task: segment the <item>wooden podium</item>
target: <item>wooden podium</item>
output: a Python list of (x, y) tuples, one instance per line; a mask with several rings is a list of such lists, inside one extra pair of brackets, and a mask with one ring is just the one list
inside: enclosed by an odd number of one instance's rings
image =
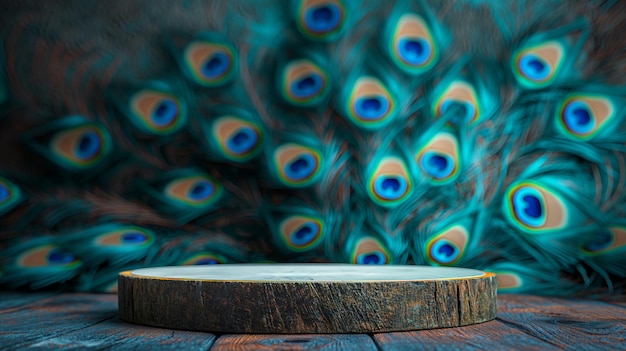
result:
[(494, 274), (471, 269), (421, 266), (388, 266), (325, 264), (234, 264), (226, 265), (164, 267), (140, 269), (119, 273), (119, 318), (128, 322), (166, 328), (223, 333), (371, 333), (453, 327), (479, 323), (494, 319), (496, 315), (496, 278)]

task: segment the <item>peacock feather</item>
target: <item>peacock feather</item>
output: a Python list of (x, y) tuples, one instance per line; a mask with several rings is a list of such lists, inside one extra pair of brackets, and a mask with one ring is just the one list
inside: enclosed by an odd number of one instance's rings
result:
[(38, 289), (50, 287), (81, 291), (115, 292), (118, 271), (148, 266), (223, 264), (245, 262), (337, 262), (359, 264), (409, 264), (470, 267), (498, 273), (500, 291), (561, 295), (624, 291), (626, 284), (626, 108), (625, 4), (617, 1), (375, 0), (248, 0), (99, 2), (90, 0), (58, 2), (30, 0), (0, 3), (0, 287)]

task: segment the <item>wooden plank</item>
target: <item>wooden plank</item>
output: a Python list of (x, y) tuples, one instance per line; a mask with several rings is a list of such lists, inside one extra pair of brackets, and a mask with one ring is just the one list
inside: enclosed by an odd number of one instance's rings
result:
[(197, 351), (205, 351), (209, 349), (216, 339), (215, 335), (206, 333), (161, 329), (130, 324), (120, 321), (117, 317), (97, 324), (66, 334), (37, 342), (28, 346), (28, 350), (47, 350), (52, 349), (75, 350), (83, 350), (87, 348), (91, 350), (111, 349), (120, 351), (148, 349), (158, 351), (174, 350)]
[(499, 295), (499, 312), (496, 321), (470, 326), (455, 328), (396, 333), (377, 334), (373, 337), (381, 350), (402, 350), (406, 349), (419, 350), (506, 350), (523, 348), (527, 349), (544, 350), (568, 348), (573, 349), (598, 349), (615, 350), (626, 349), (626, 315), (621, 308), (616, 308), (605, 303), (591, 300), (547, 298), (531, 296)]
[(117, 296), (108, 294), (69, 294), (49, 293), (23, 294), (15, 292), (2, 294), (3, 304), (11, 307), (0, 311), (0, 345), (7, 349), (29, 348), (35, 350), (56, 348), (81, 350), (87, 348), (94, 350), (112, 348), (119, 350), (141, 349), (149, 345), (152, 350), (208, 350), (215, 340), (215, 336), (211, 334), (153, 328), (124, 323), (117, 318)]
[(0, 315), (4, 312), (3, 310), (11, 309), (20, 307), (31, 303), (40, 300), (59, 295), (61, 293), (51, 292), (42, 292), (38, 293), (28, 292), (18, 292), (13, 291), (9, 292), (0, 292)]
[(543, 341), (498, 321), (491, 321), (486, 323), (462, 327), (392, 333), (376, 334), (373, 337), (380, 350), (384, 351), (421, 350), (510, 350), (522, 348), (526, 350), (558, 350), (558, 348)]
[(244, 335), (223, 335), (219, 337), (210, 351), (243, 351), (247, 350), (262, 351), (293, 350), (291, 351), (306, 350), (335, 351), (374, 351), (378, 349), (372, 339), (368, 335), (362, 334), (322, 334), (274, 335)]
[[(160, 329), (129, 324), (120, 321), (116, 316), (116, 295), (78, 294), (63, 294), (56, 296), (35, 295), (23, 296), (18, 293), (3, 293), (3, 303), (10, 307), (0, 311), (0, 345), (7, 350), (27, 348), (42, 349), (58, 348), (67, 349), (141, 349), (148, 346), (157, 350), (181, 349), (190, 350), (212, 350), (376, 350), (376, 345), (382, 350), (474, 350), (487, 349), (491, 350), (526, 349), (626, 350), (626, 314), (624, 308), (600, 301), (575, 299), (550, 298), (519, 295), (499, 295), (499, 313), (496, 321), (464, 327), (373, 335), (375, 340), (364, 334), (328, 335), (223, 335), (215, 341), (215, 336), (211, 334)], [(624, 300), (618, 297), (608, 302), (624, 305)]]
[(117, 313), (117, 295), (79, 294), (62, 294), (51, 298), (36, 301), (27, 305), (23, 308), (17, 308), (11, 309), (0, 315), (0, 345), (6, 346), (9, 350), (20, 348), (46, 340), (55, 338), (77, 330), (85, 328), (115, 317)]
[(497, 320), (544, 341), (559, 348), (582, 350), (626, 350), (626, 313), (621, 309), (601, 301), (516, 295), (505, 295), (500, 298), (498, 315)]

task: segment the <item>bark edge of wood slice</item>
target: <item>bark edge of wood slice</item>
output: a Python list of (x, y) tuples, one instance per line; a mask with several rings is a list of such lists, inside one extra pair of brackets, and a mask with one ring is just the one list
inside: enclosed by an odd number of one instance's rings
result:
[(133, 323), (165, 328), (221, 333), (260, 333), (283, 334), (316, 333), (370, 333), (414, 330), (461, 326), (485, 322), (496, 318), (496, 299), (497, 283), (495, 274), (471, 269), (422, 266), (386, 266), (327, 264), (230, 264), (225, 265), (162, 267), (126, 271), (119, 274), (118, 289), (119, 316), (122, 320)]

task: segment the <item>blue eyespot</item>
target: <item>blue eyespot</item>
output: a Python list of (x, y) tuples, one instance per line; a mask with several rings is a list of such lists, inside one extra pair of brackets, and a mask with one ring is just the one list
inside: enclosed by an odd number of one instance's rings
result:
[(420, 38), (403, 38), (397, 41), (397, 51), (401, 57), (403, 61), (404, 61), (411, 65), (421, 65), (425, 63), (431, 59), (431, 55), (432, 49), (429, 42), (427, 40)]
[(220, 264), (220, 263), (217, 259), (213, 258), (203, 258), (205, 259), (201, 259), (195, 262), (194, 265), (209, 265)]
[(439, 263), (444, 264), (450, 263), (456, 260), (459, 256), (460, 252), (459, 248), (445, 240), (439, 240), (432, 245), (431, 250), (431, 257)]
[(517, 190), (513, 196), (513, 206), (515, 217), (523, 223), (531, 227), (541, 227), (545, 221), (545, 215), (543, 206), (543, 198), (539, 192), (539, 191), (529, 187), (525, 187)]
[(232, 80), (236, 73), (236, 68), (238, 65), (238, 54), (231, 41), (219, 34), (214, 32), (202, 32), (193, 40), (187, 44), (182, 55), (180, 62), (182, 68), (188, 79), (206, 87), (215, 87), (222, 86)]
[(187, 118), (185, 101), (181, 98), (173, 93), (169, 85), (163, 82), (150, 82), (150, 84), (134, 93), (128, 102), (122, 106), (131, 122), (142, 132), (152, 135), (167, 135), (172, 134), (178, 131), (186, 124)]
[(403, 178), (399, 176), (379, 176), (375, 181), (374, 186), (374, 190), (377, 195), (381, 198), (385, 200), (395, 200), (405, 195), (407, 191), (408, 187), (407, 181)]
[(280, 221), (276, 232), (272, 232), (278, 236), (276, 238), (278, 243), (285, 244), (282, 248), (291, 252), (300, 252), (312, 250), (320, 244), (323, 236), (324, 226), (323, 220), (319, 217), (302, 215), (297, 214), (287, 217)]
[(381, 265), (386, 263), (386, 256), (381, 252), (369, 252), (359, 255), (357, 258), (357, 263), (360, 264), (370, 264)]
[(303, 246), (308, 244), (312, 241), (317, 238), (320, 227), (313, 223), (309, 222), (303, 225), (294, 232), (292, 234), (290, 239), (293, 245), (299, 246)]
[(533, 195), (527, 195), (522, 197), (523, 201), (527, 204), (523, 210), (525, 214), (531, 217), (536, 218), (540, 218), (543, 212), (540, 199)]
[(48, 259), (50, 263), (55, 264), (61, 264), (61, 265), (73, 262), (77, 258), (72, 254), (68, 252), (64, 252), (57, 249), (53, 249), (55, 250), (50, 251), (48, 255)]
[(589, 243), (584, 246), (584, 249), (589, 252), (596, 252), (601, 251), (611, 246), (614, 240), (614, 237), (612, 233), (608, 231), (604, 231), (602, 232), (596, 233), (594, 239)]
[(334, 40), (341, 32), (346, 20), (346, 14), (348, 13), (342, 0), (295, 0), (290, 2), (298, 2), (296, 16), (296, 23), (300, 32), (304, 35), (315, 40)]
[(122, 242), (130, 244), (136, 244), (145, 242), (149, 239), (147, 235), (143, 233), (135, 232), (127, 232), (129, 233), (124, 233), (121, 238)]
[(564, 67), (567, 48), (560, 40), (549, 40), (531, 46), (527, 45), (518, 50), (513, 54), (512, 61), (512, 71), (517, 81), (523, 88), (530, 89), (536, 89), (545, 87), (551, 84), (558, 78), (560, 70)]
[(239, 154), (244, 154), (250, 151), (257, 146), (258, 138), (259, 138), (256, 130), (247, 126), (243, 126), (227, 140), (227, 147), (232, 153)]
[(312, 73), (294, 81), (291, 85), (290, 89), (291, 95), (298, 99), (304, 99), (309, 98), (319, 93), (323, 89), (324, 85), (324, 81), (323, 77), (318, 74)]
[(548, 64), (543, 60), (533, 55), (528, 54), (521, 57), (519, 61), (519, 70), (526, 76), (531, 79), (540, 81), (546, 79), (551, 74), (551, 70)]
[(354, 264), (376, 264), (381, 265), (390, 263), (391, 259), (391, 255), (385, 246), (378, 240), (374, 238), (365, 236), (359, 240), (351, 253), (351, 262)]
[(552, 232), (564, 229), (569, 225), (574, 222), (583, 220), (578, 215), (574, 214), (568, 205), (568, 200), (563, 198), (561, 194), (537, 182), (530, 180), (525, 180), (512, 185), (506, 190), (505, 201), (503, 204), (503, 210), (505, 214), (505, 218), (513, 225), (519, 229), (529, 234), (542, 234), (548, 232)]
[(413, 184), (406, 164), (401, 158), (394, 156), (384, 156), (379, 161), (374, 163), (369, 168), (374, 168), (368, 176), (367, 183), (367, 191), (370, 199), (382, 206), (396, 206), (403, 202), (409, 197), (412, 192)]
[(8, 188), (8, 187), (1, 183), (0, 184), (0, 203), (1, 203), (10, 198), (10, 194), (11, 194)]
[(307, 59), (297, 59), (289, 62), (282, 70), (282, 75), (279, 81), (280, 85), (279, 89), (284, 99), (291, 104), (297, 106), (310, 106), (317, 105), (324, 101), (329, 92), (330, 81), (325, 70), (315, 62)]
[(212, 196), (215, 190), (215, 185), (210, 182), (206, 180), (199, 180), (189, 191), (189, 199), (196, 201), (201, 201), (206, 199)]
[(421, 159), (421, 167), (431, 176), (436, 179), (442, 179), (447, 177), (451, 175), (454, 170), (454, 159), (448, 155), (443, 154), (431, 151), (427, 151)]
[(321, 6), (313, 7), (307, 10), (305, 14), (305, 24), (308, 30), (315, 33), (323, 33), (331, 31), (338, 27), (342, 20), (342, 12), (340, 8), (333, 4), (326, 4)]
[(204, 77), (208, 79), (214, 79), (223, 75), (229, 70), (231, 65), (231, 61), (230, 56), (223, 52), (218, 51), (213, 54), (201, 67), (201, 72)]
[(76, 157), (81, 160), (86, 160), (90, 159), (95, 156), (100, 152), (102, 143), (100, 136), (96, 133), (92, 131), (87, 131), (81, 135), (76, 146)]
[(367, 97), (362, 97), (357, 99), (355, 107), (355, 110), (361, 119), (366, 120), (374, 120), (379, 119), (385, 116), (390, 109), (390, 105), (389, 100), (382, 96), (369, 96)]
[(592, 132), (595, 127), (595, 120), (587, 105), (581, 101), (573, 101), (566, 106), (563, 112), (563, 118), (567, 129), (576, 134), (586, 134)]
[(316, 169), (317, 162), (314, 156), (309, 154), (300, 155), (292, 161), (288, 163), (286, 168), (285, 173), (289, 178), (296, 181), (304, 179), (310, 176)]
[(281, 183), (291, 187), (301, 187), (309, 185), (318, 180), (323, 164), (323, 160), (321, 152), (316, 149), (293, 143), (289, 143), (278, 147), (274, 152), (274, 165), (276, 168), (278, 179)]
[(168, 126), (177, 118), (179, 113), (178, 106), (176, 102), (170, 99), (162, 99), (154, 109), (152, 114), (151, 119), (154, 124), (159, 127), (164, 127)]

